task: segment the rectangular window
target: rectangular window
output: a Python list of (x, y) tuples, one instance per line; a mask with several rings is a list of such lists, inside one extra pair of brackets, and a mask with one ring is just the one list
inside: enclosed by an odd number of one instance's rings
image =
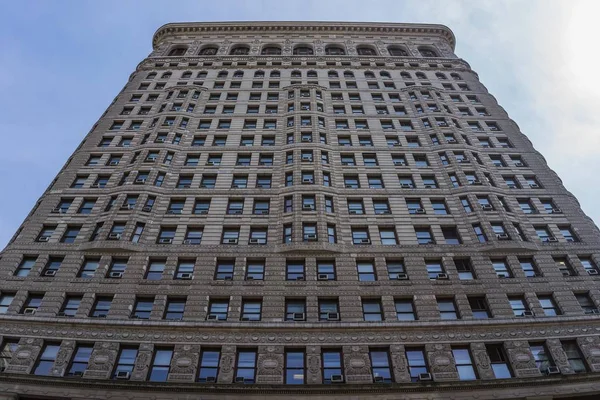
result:
[(153, 361), (149, 371), (148, 380), (154, 382), (166, 382), (170, 371), (170, 366), (173, 354), (173, 348), (156, 348), (154, 354)]
[(256, 371), (257, 351), (248, 349), (238, 350), (237, 358), (235, 368), (235, 377), (234, 381), (237, 383), (244, 383), (251, 384), (255, 382)]
[(335, 265), (335, 260), (321, 260), (317, 259), (317, 276), (318, 280), (336, 280)]
[(174, 298), (168, 297), (166, 303), (165, 310), (164, 319), (169, 320), (181, 320), (183, 319), (186, 303), (186, 298)]
[(117, 362), (114, 370), (112, 375), (112, 379), (129, 379), (133, 371), (138, 353), (138, 347), (122, 347), (117, 358)]
[(392, 383), (393, 381), (390, 358), (388, 349), (378, 349), (369, 349), (369, 356), (371, 364), (371, 369), (374, 382), (379, 383)]
[(207, 320), (216, 321), (226, 321), (228, 316), (229, 305), (229, 301), (226, 299), (211, 299), (209, 303), (207, 318)]
[(323, 383), (326, 384), (339, 383), (343, 383), (344, 380), (343, 375), (342, 352), (339, 350), (327, 349), (323, 349), (321, 355), (322, 363)]
[(454, 358), (457, 371), (459, 376), (459, 380), (473, 380), (477, 379), (477, 377), (474, 366), (472, 358), (468, 347), (452, 347), (452, 353)]
[(469, 304), (473, 314), (473, 318), (478, 319), (487, 319), (492, 317), (485, 296), (467, 296)]
[(535, 277), (540, 276), (538, 272), (537, 268), (534, 262), (533, 258), (525, 258), (521, 257), (518, 259), (521, 267), (526, 277)]
[(509, 296), (508, 299), (512, 309), (515, 316), (520, 317), (526, 316), (529, 312), (530, 314), (529, 308), (524, 297), (520, 296)]
[(360, 281), (376, 281), (377, 279), (374, 266), (373, 261), (357, 261), (357, 265), (358, 279)]
[(305, 368), (305, 354), (304, 350), (296, 349), (290, 349), (285, 351), (285, 384), (305, 384), (305, 377), (306, 373)]
[(146, 274), (145, 279), (150, 280), (161, 280), (165, 267), (166, 260), (150, 260), (148, 265)]
[(426, 260), (426, 267), (429, 279), (435, 280), (445, 276), (446, 275), (441, 260)]
[(512, 378), (512, 373), (510, 369), (506, 352), (502, 344), (486, 344), (486, 350), (491, 363), (492, 369), (494, 373), (496, 379), (503, 379)]
[(0, 297), (0, 314), (6, 314), (8, 311), (8, 309), (12, 303), (14, 299), (15, 295), (14, 293), (3, 293)]
[(453, 320), (460, 319), (456, 305), (454, 299), (450, 298), (437, 298), (438, 309), (439, 309), (441, 319), (446, 320)]
[(286, 280), (305, 280), (305, 265), (304, 260), (288, 260), (286, 264)]
[(544, 312), (544, 315), (549, 316), (556, 316), (561, 314), (560, 310), (556, 304), (552, 295), (538, 295), (538, 299), (542, 308)]
[(30, 273), (37, 259), (37, 256), (32, 256), (30, 257), (24, 257), (14, 274), (14, 276), (23, 277), (27, 277)]
[(260, 321), (261, 319), (262, 301), (258, 299), (243, 299), (242, 301), (241, 314), (241, 318), (240, 316), (241, 321)]
[(78, 276), (82, 278), (93, 278), (97, 269), (99, 265), (100, 259), (98, 258), (94, 258), (92, 259), (85, 259)]
[(131, 314), (131, 318), (140, 319), (150, 319), (151, 314), (153, 307), (154, 301), (154, 297), (137, 297)]
[(544, 342), (538, 342), (536, 343), (530, 343), (529, 346), (537, 367), (543, 374), (548, 374), (548, 368), (555, 366), (554, 362)]
[(217, 381), (219, 371), (220, 363), (220, 349), (202, 349), (200, 356), (200, 361), (197, 381), (204, 383), (213, 383)]
[(455, 258), (454, 261), (458, 274), (460, 280), (471, 280), (475, 279), (474, 270), (470, 259), (466, 258)]
[(504, 259), (493, 259), (491, 260), (494, 271), (495, 271), (498, 278), (511, 278), (514, 276), (508, 266), (507, 261)]
[(568, 362), (573, 372), (578, 373), (583, 373), (587, 372), (587, 365), (581, 352), (578, 345), (576, 340), (562, 340), (561, 344), (565, 353), (567, 356)]
[(425, 354), (425, 350), (422, 348), (406, 348), (405, 352), (411, 379), (411, 382), (417, 382), (421, 380), (423, 374), (429, 374), (428, 366), (426, 361)]
[(401, 321), (412, 321), (417, 319), (414, 307), (413, 300), (411, 299), (395, 299), (395, 307), (397, 319)]
[(362, 301), (363, 317), (364, 321), (384, 321), (383, 311), (380, 300), (376, 299), (363, 299)]
[(47, 376), (51, 375), (51, 370), (54, 365), (60, 347), (60, 343), (46, 343), (42, 349), (39, 358), (33, 371), (34, 376), (35, 375)]
[(83, 296), (76, 295), (78, 296), (68, 296), (66, 297), (60, 312), (59, 311), (58, 316), (74, 317), (76, 314), (80, 305)]
[(218, 259), (217, 262), (214, 280), (233, 280), (234, 271), (235, 259)]
[(98, 296), (95, 302), (89, 317), (102, 318), (106, 318), (111, 307), (112, 301), (112, 296)]
[(66, 376), (82, 376), (86, 370), (93, 350), (93, 344), (79, 344), (75, 349), (73, 353), (73, 357)]
[(306, 304), (305, 300), (301, 299), (286, 299), (285, 305), (285, 309), (286, 313), (285, 318), (286, 321), (306, 321)]

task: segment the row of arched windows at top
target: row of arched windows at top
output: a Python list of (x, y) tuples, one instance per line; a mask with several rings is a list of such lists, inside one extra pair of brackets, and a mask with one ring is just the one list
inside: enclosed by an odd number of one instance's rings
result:
[[(356, 47), (356, 54), (363, 56), (376, 56), (380, 55), (375, 47), (367, 45), (360, 45)], [(293, 55), (314, 55), (314, 50), (313, 46), (305, 44), (295, 45), (293, 49)], [(405, 47), (395, 45), (388, 46), (387, 50), (391, 56), (410, 56), (409, 52)], [(340, 45), (327, 45), (325, 48), (325, 55), (347, 55), (346, 51), (344, 47)], [(282, 48), (277, 45), (265, 45), (261, 51), (261, 55), (282, 55)], [(248, 55), (250, 52), (250, 47), (245, 45), (237, 45), (232, 47), (228, 54), (233, 55)], [(434, 50), (425, 46), (421, 46), (417, 48), (422, 57), (439, 57), (438, 53)], [(219, 47), (214, 45), (209, 45), (201, 48), (199, 55), (215, 55), (219, 52)], [(185, 55), (187, 51), (187, 47), (183, 46), (178, 46), (170, 50), (168, 56), (181, 56)]]
[[(281, 78), (281, 73), (277, 69), (269, 73), (269, 78)], [(363, 76), (367, 79), (376, 79), (375, 73), (371, 71), (365, 71)], [(253, 78), (265, 78), (265, 71), (259, 70), (254, 72)], [(292, 78), (301, 78), (303, 73), (299, 70), (294, 70), (290, 73)], [(355, 74), (351, 71), (343, 71), (343, 77), (349, 79), (355, 78)], [(391, 79), (391, 74), (387, 71), (380, 71), (379, 76), (384, 79)], [(328, 78), (339, 78), (340, 74), (336, 71), (330, 70), (328, 73)], [(187, 79), (192, 78), (192, 71), (184, 71), (181, 76), (181, 79)], [(306, 72), (307, 78), (317, 78), (317, 71), (310, 70)], [(233, 72), (232, 78), (243, 78), (244, 72), (240, 70)], [(399, 73), (402, 79), (413, 79), (410, 73), (404, 71)], [(217, 76), (218, 79), (223, 79), (228, 77), (228, 71), (220, 71)], [(415, 72), (416, 79), (428, 79), (423, 72)], [(445, 73), (437, 72), (436, 77), (442, 80), (448, 79)], [(172, 72), (165, 72), (161, 75), (161, 79), (167, 79), (172, 76)], [(157, 72), (151, 72), (145, 79), (153, 79), (157, 77)], [(460, 75), (456, 73), (451, 73), (450, 77), (455, 80), (462, 79)], [(205, 70), (197, 74), (197, 78), (206, 78), (207, 74)]]

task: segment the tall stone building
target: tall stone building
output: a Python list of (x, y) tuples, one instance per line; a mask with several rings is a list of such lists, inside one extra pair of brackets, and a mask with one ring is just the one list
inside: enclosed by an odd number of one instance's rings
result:
[(139, 64), (124, 87), (50, 185), (4, 251), (0, 261), (0, 322), (1, 348), (0, 399), (282, 399), (437, 399), (560, 398), (575, 393), (595, 400), (600, 393), (600, 350), (599, 291), (600, 233), (573, 197), (465, 61), (454, 55), (455, 37), (446, 26), (417, 24), (304, 22), (178, 23), (162, 26), (154, 35), (152, 53)]

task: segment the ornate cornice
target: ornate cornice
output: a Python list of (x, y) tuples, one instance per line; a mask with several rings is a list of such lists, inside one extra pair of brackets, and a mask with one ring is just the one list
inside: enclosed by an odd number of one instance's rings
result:
[(329, 33), (333, 32), (344, 33), (361, 33), (370, 34), (377, 33), (384, 34), (427, 35), (446, 40), (454, 51), (456, 41), (453, 33), (447, 26), (436, 24), (397, 23), (351, 22), (302, 22), (298, 21), (272, 22), (257, 21), (255, 22), (193, 22), (171, 23), (162, 26), (154, 33), (152, 44), (155, 49), (161, 41), (170, 36), (200, 33), (231, 32), (239, 33), (244, 32), (310, 32)]

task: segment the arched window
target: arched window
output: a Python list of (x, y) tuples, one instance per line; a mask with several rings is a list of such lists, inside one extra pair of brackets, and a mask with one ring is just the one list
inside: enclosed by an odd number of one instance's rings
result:
[(280, 75), (280, 71), (276, 70), (270, 72), (270, 77), (273, 78), (280, 78), (281, 74)]
[(451, 77), (455, 80), (460, 80), (462, 79), (460, 75), (456, 73), (451, 73)]
[(416, 72), (416, 74), (415, 74), (418, 80), (419, 79), (427, 79), (425, 74), (421, 72)]
[(181, 78), (184, 79), (188, 79), (192, 77), (192, 72), (190, 71), (185, 71), (184, 73), (183, 71)]
[(161, 75), (161, 79), (167, 79), (171, 77), (172, 73), (170, 72), (166, 72)]
[(216, 55), (218, 51), (218, 47), (214, 46), (206, 46), (200, 50), (199, 55), (206, 55), (204, 56), (211, 55)]
[(370, 71), (366, 71), (364, 74), (365, 78), (369, 79), (373, 79), (375, 78), (375, 74), (374, 73)]
[(250, 49), (246, 46), (241, 45), (239, 46), (233, 47), (230, 51), (230, 55), (245, 55), (249, 54)]
[(240, 70), (236, 71), (235, 71), (233, 75), (233, 78), (243, 78), (244, 72)]
[(157, 73), (155, 72), (150, 72), (146, 77), (145, 79), (154, 79), (157, 75)]
[(421, 56), (425, 57), (432, 58), (438, 57), (437, 53), (433, 50), (429, 48), (419, 47), (419, 49), (418, 49), (421, 55)]
[(437, 72), (436, 75), (437, 78), (441, 80), (445, 80), (447, 79), (446, 75), (440, 72)]
[(259, 70), (254, 73), (254, 78), (264, 78), (265, 74), (265, 72), (261, 70)]
[(405, 49), (398, 46), (390, 46), (389, 48), (388, 46), (388, 51), (391, 56), (398, 56), (402, 57), (409, 56), (409, 54)]
[(325, 54), (328, 55), (345, 55), (345, 51), (344, 48), (338, 45), (330, 45), (325, 47)]
[(296, 55), (313, 55), (314, 53), (313, 49), (311, 46), (303, 45), (298, 45), (300, 46), (296, 46), (293, 50), (293, 54)]
[(412, 79), (410, 74), (407, 72), (401, 72), (400, 74), (401, 78), (406, 79)]
[(199, 73), (198, 71), (197, 78), (206, 78), (207, 76), (207, 71), (200, 71)]
[(390, 79), (391, 77), (390, 73), (386, 71), (381, 71), (380, 74), (381, 77), (386, 79)]
[(313, 70), (309, 70), (307, 73), (307, 77), (310, 78), (316, 78), (317, 76), (317, 72)]
[(281, 55), (282, 51), (280, 47), (272, 45), (271, 45), (263, 47), (261, 53), (263, 55)]
[(358, 46), (357, 49), (357, 53), (358, 55), (369, 56), (376, 56), (377, 54), (376, 50), (374, 48), (367, 46)]
[(228, 72), (226, 71), (220, 71), (217, 76), (217, 78), (226, 78), (228, 74)]
[(351, 71), (344, 71), (344, 78), (354, 78), (354, 73)]
[(299, 70), (295, 70), (291, 72), (291, 77), (294, 78), (300, 78), (301, 76), (301, 72)]
[(187, 49), (187, 47), (175, 47), (177, 48), (173, 48), (169, 53), (168, 56), (182, 56), (186, 53)]
[(329, 71), (328, 74), (328, 78), (338, 78), (339, 76), (337, 72), (335, 71)]

